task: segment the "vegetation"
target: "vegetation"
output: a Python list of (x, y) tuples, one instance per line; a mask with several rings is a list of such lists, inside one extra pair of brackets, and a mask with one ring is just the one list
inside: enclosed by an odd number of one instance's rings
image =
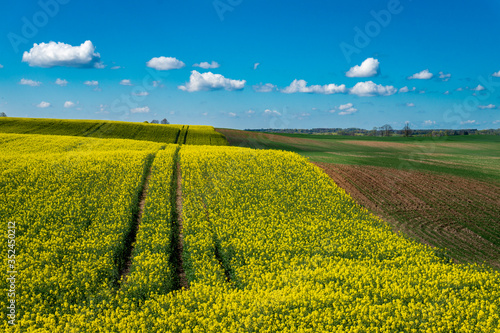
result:
[(500, 182), (500, 170), (497, 165), (500, 154), (500, 136), (479, 135), (440, 137), (368, 137), (295, 134), (272, 134), (223, 129), (216, 129), (225, 135), (230, 145), (263, 149), (279, 149), (296, 152), (315, 162), (323, 162), (339, 164), (364, 165), (392, 168), (400, 170), (413, 170), (440, 173), (481, 180)]
[(151, 141), (165, 143), (226, 145), (227, 143), (223, 135), (214, 131), (214, 128), (210, 126), (193, 126), (194, 130), (193, 137), (201, 137), (206, 136), (206, 139), (197, 139), (185, 141), (188, 126), (184, 125), (176, 125), (140, 123), (112, 121), (86, 120), (73, 120), (51, 119), (29, 118), (0, 118), (0, 133), (38, 134), (49, 135), (82, 136), (86, 137), (130, 139)]

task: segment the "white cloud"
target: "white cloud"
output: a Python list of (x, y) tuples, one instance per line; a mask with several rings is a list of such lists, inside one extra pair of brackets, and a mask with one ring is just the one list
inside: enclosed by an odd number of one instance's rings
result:
[(251, 110), (246, 111), (247, 114), (254, 114), (255, 112), (256, 111), (249, 109)]
[(410, 89), (406, 86), (403, 87), (399, 89), (399, 93), (406, 93), (411, 91), (415, 91), (416, 89), (416, 87), (414, 87), (411, 89)]
[(354, 108), (352, 103), (349, 103), (341, 105), (337, 108), (342, 112), (337, 113), (340, 115), (347, 115), (352, 114), (358, 111), (356, 108)]
[(64, 79), (57, 78), (55, 82), (55, 84), (59, 85), (60, 86), (66, 86), (68, 83), (68, 81)]
[(122, 79), (124, 80), (121, 80), (119, 84), (122, 85), (128, 86), (132, 86), (133, 84), (132, 85), (131, 80), (127, 79)]
[(116, 70), (121, 68), (121, 66), (115, 66), (111, 67), (112, 70)]
[(213, 61), (210, 63), (206, 62), (202, 62), (198, 64), (199, 63), (194, 64), (193, 67), (199, 67), (205, 69), (210, 69), (219, 68), (220, 66), (220, 64), (214, 61)]
[(149, 94), (149, 92), (145, 91), (141, 91), (137, 92), (133, 92), (132, 95), (137, 96), (142, 96), (140, 97), (148, 96)]
[(481, 109), (496, 109), (497, 107), (496, 105), (490, 104), (488, 105), (479, 105), (478, 108)]
[(442, 94), (448, 95), (451, 93), (448, 91), (446, 91)]
[(427, 126), (434, 125), (436, 124), (436, 122), (431, 120), (425, 120), (423, 124)]
[(462, 91), (465, 89), (461, 87), (460, 87), (455, 90), (457, 91)]
[(289, 86), (281, 90), (281, 92), (286, 93), (295, 93), (299, 92), (304, 93), (314, 93), (325, 94), (346, 93), (346, 87), (344, 84), (340, 85), (333, 84), (321, 85), (315, 85), (307, 86), (307, 82), (304, 80), (299, 80), (295, 79)]
[(441, 71), (437, 74), (439, 74), (439, 78), (443, 80), (443, 81), (447, 81), (451, 78), (451, 74), (449, 73), (447, 74)]
[(41, 102), (37, 105), (36, 106), (40, 108), (46, 108), (51, 106), (51, 103), (43, 101)]
[(474, 88), (473, 88), (470, 90), (477, 91), (482, 91), (486, 89), (481, 85), (479, 83), (478, 86)]
[(32, 80), (30, 79), (26, 79), (22, 78), (19, 83), (19, 84), (24, 85), (28, 85), (33, 87), (42, 85), (41, 84), (41, 82)]
[(5, 67), (1, 64), (0, 65), (0, 69), (3, 68)]
[(264, 115), (279, 116), (281, 116), (281, 113), (275, 110), (266, 109), (264, 112)]
[(95, 52), (95, 48), (91, 41), (87, 40), (79, 46), (71, 46), (71, 45), (59, 42), (57, 43), (52, 41), (48, 43), (34, 44), (29, 52), (24, 52), (22, 59), (23, 62), (27, 62), (31, 67), (41, 67), (48, 68), (57, 66), (85, 68), (102, 68), (104, 67), (100, 60), (100, 54)]
[(387, 96), (395, 94), (398, 90), (393, 86), (385, 86), (378, 84), (378, 85), (371, 81), (367, 81), (365, 82), (358, 82), (353, 88), (349, 89), (349, 93), (360, 96), (373, 96), (378, 95), (383, 96)]
[(236, 113), (232, 112), (230, 112), (227, 114), (231, 117), (236, 117)]
[(496, 120), (491, 123), (495, 124), (500, 123), (500, 120)]
[(150, 110), (151, 109), (147, 106), (143, 107), (139, 107), (130, 109), (130, 112), (133, 113), (148, 113)]
[(76, 104), (71, 101), (66, 101), (64, 104), (64, 108), (70, 108), (76, 106), (74, 105)]
[(415, 104), (410, 102), (411, 103), (406, 103), (406, 106), (409, 107), (415, 107)]
[(431, 79), (433, 76), (433, 74), (428, 71), (430, 70), (426, 69), (418, 73), (413, 74), (412, 76), (408, 77), (408, 79)]
[(195, 70), (192, 70), (190, 77), (190, 81), (184, 85), (178, 86), (178, 89), (185, 91), (191, 92), (198, 91), (206, 91), (219, 90), (223, 89), (228, 91), (241, 90), (245, 87), (246, 80), (235, 80), (226, 78), (219, 74), (214, 74), (211, 72), (206, 72), (202, 74)]
[(185, 66), (184, 62), (181, 61), (173, 57), (166, 57), (162, 56), (160, 57), (155, 57), (150, 60), (146, 63), (147, 67), (149, 67), (158, 70), (166, 70), (179, 69), (184, 67)]
[(464, 125), (467, 124), (474, 124), (477, 122), (474, 120), (468, 120), (460, 122), (460, 124)]
[(85, 81), (84, 84), (88, 86), (96, 86), (100, 83), (97, 81), (93, 80), (91, 81)]
[(254, 63), (253, 69), (256, 70), (260, 64), (261, 63), (256, 62), (258, 63)]
[(261, 82), (260, 84), (252, 86), (254, 91), (259, 92), (271, 92), (275, 90), (276, 90), (277, 87), (274, 85), (270, 83), (262, 84)]
[(500, 77), (500, 71), (496, 72), (495, 72), (491, 75), (494, 77)]
[(379, 62), (377, 59), (371, 58), (367, 58), (366, 60), (361, 63), (361, 65), (357, 65), (351, 68), (350, 69), (346, 74), (347, 77), (373, 77), (378, 75), (379, 73)]

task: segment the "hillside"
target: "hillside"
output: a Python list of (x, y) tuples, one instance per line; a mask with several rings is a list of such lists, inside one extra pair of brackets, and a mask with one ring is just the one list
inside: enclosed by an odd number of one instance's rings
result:
[(215, 132), (213, 127), (209, 126), (167, 125), (113, 121), (87, 120), (42, 119), (40, 118), (22, 118), (2, 117), (0, 120), (0, 133), (34, 134), (76, 136), (103, 138), (110, 138), (142, 140), (166, 143), (193, 144), (226, 145), (226, 139), (219, 133)]

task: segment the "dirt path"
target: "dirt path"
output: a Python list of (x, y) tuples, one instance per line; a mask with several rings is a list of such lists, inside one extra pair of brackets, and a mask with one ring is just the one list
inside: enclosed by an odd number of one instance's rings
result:
[(314, 163), (322, 168), (339, 186), (343, 188), (359, 203), (391, 224), (395, 231), (399, 231), (423, 243), (447, 249), (454, 260), (461, 262), (485, 262), (500, 269), (500, 185), (453, 176), (369, 166), (346, 165), (322, 163)]
[(184, 270), (183, 257), (182, 259), (184, 237), (183, 236), (182, 204), (182, 176), (180, 163), (177, 161), (176, 167), (176, 171), (174, 179), (175, 191), (175, 209), (173, 215), (173, 244), (172, 258), (177, 278), (177, 289), (189, 289), (189, 284)]
[(132, 257), (133, 247), (135, 243), (137, 235), (137, 232), (140, 226), (145, 204), (149, 182), (151, 176), (152, 166), (155, 156), (155, 155), (149, 157), (146, 168), (146, 172), (141, 185), (139, 197), (138, 199), (137, 210), (134, 214), (133, 220), (129, 234), (126, 236), (125, 241), (123, 255), (122, 254), (123, 261), (119, 265), (119, 276), (118, 281), (125, 282), (130, 272), (130, 269), (133, 258)]

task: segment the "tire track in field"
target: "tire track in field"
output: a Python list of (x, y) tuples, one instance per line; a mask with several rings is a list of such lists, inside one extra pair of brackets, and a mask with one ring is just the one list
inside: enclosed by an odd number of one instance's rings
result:
[(152, 165), (157, 153), (149, 155), (147, 159), (142, 181), (140, 187), (136, 210), (133, 215), (131, 226), (129, 231), (125, 238), (123, 252), (118, 256), (117, 265), (118, 270), (117, 283), (119, 285), (125, 282), (129, 274), (133, 258), (132, 254), (138, 231), (141, 221), (144, 209), (150, 177), (151, 177)]
[(172, 197), (173, 201), (172, 208), (173, 206), (172, 219), (172, 237), (171, 247), (172, 245), (170, 260), (175, 271), (176, 281), (174, 281), (174, 290), (183, 289), (189, 289), (189, 285), (184, 268), (183, 257), (182, 258), (184, 241), (183, 230), (182, 207), (183, 202), (182, 195), (182, 177), (179, 153), (180, 147), (176, 153), (175, 158), (176, 162), (172, 184)]

